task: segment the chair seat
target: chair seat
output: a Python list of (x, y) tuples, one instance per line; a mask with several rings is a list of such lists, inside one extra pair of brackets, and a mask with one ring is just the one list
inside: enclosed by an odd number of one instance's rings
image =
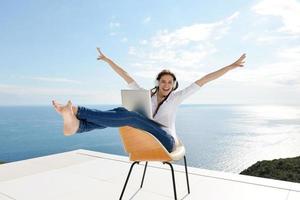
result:
[(145, 131), (133, 128), (128, 126), (120, 127), (120, 133), (126, 152), (128, 152), (130, 156), (130, 160), (135, 161), (139, 160), (140, 161), (167, 161), (180, 160), (185, 154), (185, 149), (183, 145), (180, 141), (176, 146), (175, 150), (170, 153), (166, 150), (164, 146), (151, 134)]

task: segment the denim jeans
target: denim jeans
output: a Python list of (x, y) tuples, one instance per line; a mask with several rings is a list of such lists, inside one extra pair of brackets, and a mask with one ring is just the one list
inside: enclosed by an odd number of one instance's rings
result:
[(136, 112), (129, 111), (123, 107), (119, 107), (106, 111), (102, 111), (94, 109), (89, 109), (85, 107), (78, 106), (78, 110), (76, 116), (80, 122), (79, 128), (77, 131), (77, 133), (87, 132), (96, 129), (103, 129), (109, 127), (116, 127), (129, 126), (147, 131), (157, 138), (168, 151), (168, 152), (172, 152), (175, 145), (175, 142), (173, 137), (161, 128), (161, 126), (156, 122)]

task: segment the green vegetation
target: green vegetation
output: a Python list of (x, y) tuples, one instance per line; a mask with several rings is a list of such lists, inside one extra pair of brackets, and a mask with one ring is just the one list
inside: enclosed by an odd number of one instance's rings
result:
[(0, 164), (4, 164), (5, 162), (0, 161)]
[(240, 174), (268, 178), (294, 182), (300, 183), (300, 156), (298, 157), (282, 159), (277, 159), (269, 161), (260, 161), (251, 166), (240, 173)]

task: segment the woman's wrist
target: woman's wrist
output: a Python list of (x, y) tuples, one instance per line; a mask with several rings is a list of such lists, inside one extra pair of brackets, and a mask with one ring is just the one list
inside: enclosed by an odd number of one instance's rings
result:
[(231, 70), (237, 67), (238, 66), (236, 66), (232, 64), (228, 65), (227, 67)]
[(108, 63), (108, 62), (112, 62), (110, 61), (112, 60), (107, 57), (103, 57), (102, 60)]

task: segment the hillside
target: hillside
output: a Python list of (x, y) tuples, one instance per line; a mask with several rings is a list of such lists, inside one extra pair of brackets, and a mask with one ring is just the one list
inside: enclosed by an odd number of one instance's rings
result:
[(300, 183), (300, 156), (297, 156), (299, 157), (280, 159), (276, 159), (269, 161), (266, 160), (258, 162), (246, 169), (239, 174), (268, 178), (281, 180), (286, 181), (296, 182)]

